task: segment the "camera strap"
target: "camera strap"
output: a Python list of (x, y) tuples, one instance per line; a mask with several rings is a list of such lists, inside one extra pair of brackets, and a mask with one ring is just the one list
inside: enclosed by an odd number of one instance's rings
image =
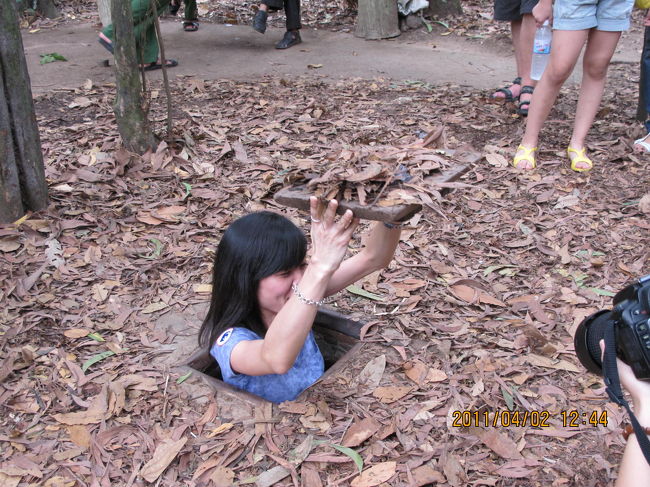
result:
[(610, 399), (617, 404), (624, 407), (628, 411), (633, 429), (642, 452), (649, 465), (650, 465), (650, 441), (644, 429), (640, 424), (631, 409), (629, 404), (625, 399), (622, 391), (618, 372), (616, 346), (616, 339), (614, 327), (610, 326), (605, 329), (604, 335), (605, 349), (603, 359), (603, 373), (607, 393)]

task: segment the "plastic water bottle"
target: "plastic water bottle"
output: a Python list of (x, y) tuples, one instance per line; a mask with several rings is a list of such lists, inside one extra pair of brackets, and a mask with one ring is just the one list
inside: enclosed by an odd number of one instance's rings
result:
[(547, 64), (550, 54), (552, 34), (551, 28), (547, 19), (536, 31), (534, 40), (531, 69), (531, 78), (538, 81), (541, 77)]

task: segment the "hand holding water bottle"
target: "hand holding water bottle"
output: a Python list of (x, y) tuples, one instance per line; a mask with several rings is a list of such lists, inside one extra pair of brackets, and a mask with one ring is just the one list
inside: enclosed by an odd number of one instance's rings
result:
[(552, 17), (553, 11), (552, 0), (540, 0), (537, 4), (532, 10), (532, 14), (536, 22), (538, 28), (546, 21), (552, 22)]
[(536, 30), (534, 41), (531, 68), (531, 79), (536, 80), (540, 80), (550, 56), (552, 33), (548, 19)]

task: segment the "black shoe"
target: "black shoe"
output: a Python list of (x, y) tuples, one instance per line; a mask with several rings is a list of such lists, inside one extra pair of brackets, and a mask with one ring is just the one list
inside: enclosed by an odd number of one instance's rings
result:
[(295, 31), (287, 31), (284, 36), (282, 40), (278, 42), (275, 46), (276, 49), (286, 49), (291, 47), (302, 42), (299, 32)]
[(169, 6), (169, 11), (170, 15), (175, 16), (176, 16), (180, 8), (180, 0), (178, 2), (178, 3), (171, 2)]
[(265, 33), (267, 25), (267, 20), (268, 14), (266, 11), (258, 10), (255, 15), (253, 19), (252, 26), (254, 30), (263, 34)]

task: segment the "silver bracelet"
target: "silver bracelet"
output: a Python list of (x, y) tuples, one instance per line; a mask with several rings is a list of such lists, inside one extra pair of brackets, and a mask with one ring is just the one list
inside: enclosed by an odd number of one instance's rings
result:
[(291, 285), (293, 293), (297, 296), (298, 300), (302, 303), (309, 305), (321, 306), (327, 302), (327, 298), (324, 298), (318, 301), (313, 300), (306, 297), (302, 294), (298, 288), (298, 287), (295, 283)]
[(383, 225), (387, 228), (392, 230), (393, 229), (400, 229), (404, 226), (403, 225), (402, 223), (395, 223), (387, 222), (383, 222)]

